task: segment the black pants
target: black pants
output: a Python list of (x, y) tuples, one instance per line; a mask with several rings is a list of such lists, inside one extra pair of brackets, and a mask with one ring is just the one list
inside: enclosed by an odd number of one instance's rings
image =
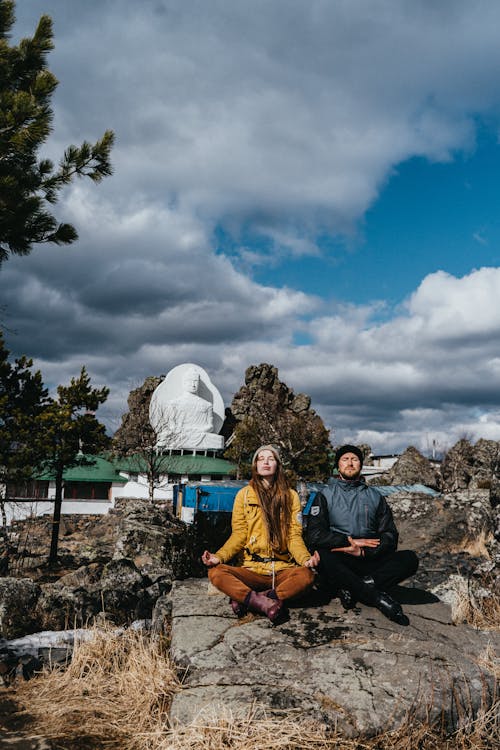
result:
[(373, 558), (355, 557), (346, 553), (321, 550), (320, 555), (321, 559), (319, 569), (320, 575), (332, 594), (339, 589), (348, 589), (357, 600), (369, 605), (375, 604), (376, 594), (373, 587), (363, 582), (362, 578), (368, 576), (373, 578), (377, 591), (389, 589), (415, 573), (418, 567), (418, 559), (415, 553), (410, 550), (395, 551)]

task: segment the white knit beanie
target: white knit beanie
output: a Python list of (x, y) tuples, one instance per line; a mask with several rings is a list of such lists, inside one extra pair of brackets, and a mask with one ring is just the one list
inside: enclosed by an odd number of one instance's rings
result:
[(269, 445), (264, 445), (258, 448), (255, 452), (252, 459), (252, 466), (256, 461), (259, 453), (264, 450), (268, 450), (272, 452), (276, 458), (277, 462), (281, 464), (281, 458), (279, 450), (276, 445), (267, 444)]

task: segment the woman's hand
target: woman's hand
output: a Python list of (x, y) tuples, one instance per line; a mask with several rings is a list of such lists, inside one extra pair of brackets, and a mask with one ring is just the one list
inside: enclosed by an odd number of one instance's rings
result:
[(303, 566), (311, 568), (313, 568), (317, 567), (320, 561), (320, 556), (318, 552), (319, 551), (315, 551), (313, 555), (307, 560), (303, 563)]
[(214, 567), (220, 564), (220, 559), (215, 555), (211, 553), (207, 550), (205, 550), (201, 557), (202, 562), (209, 568)]

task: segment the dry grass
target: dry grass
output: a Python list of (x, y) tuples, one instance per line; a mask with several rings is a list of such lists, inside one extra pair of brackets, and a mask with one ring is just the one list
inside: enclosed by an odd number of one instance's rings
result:
[(159, 726), (164, 725), (172, 696), (179, 686), (176, 671), (166, 655), (164, 646), (143, 633), (130, 630), (117, 634), (111, 630), (96, 630), (94, 640), (76, 644), (70, 666), (65, 669), (60, 668), (47, 672), (28, 682), (19, 685), (16, 696), (47, 738), (63, 740), (69, 748), (72, 743), (87, 737), (89, 747), (106, 747), (135, 750), (149, 747), (138, 740), (138, 736), (156, 732)]
[(480, 655), (477, 660), (478, 665), (486, 671), (490, 672), (500, 684), (500, 658), (496, 653), (492, 644), (489, 644)]
[(467, 582), (463, 581), (462, 585), (457, 591), (457, 600), (453, 608), (453, 621), (456, 623), (467, 623), (478, 629), (496, 631), (500, 630), (500, 596), (492, 591), (493, 586), (491, 581), (485, 581), (484, 595), (480, 596), (474, 593)]
[(383, 732), (378, 737), (349, 739), (319, 723), (290, 717), (283, 719), (267, 718), (255, 715), (255, 709), (245, 717), (234, 718), (228, 711), (211, 709), (200, 714), (190, 725), (173, 729), (161, 738), (159, 744), (147, 747), (155, 750), (357, 750), (490, 750), (497, 748), (498, 728), (498, 706), (451, 735), (447, 735), (441, 728), (418, 721), (408, 720), (395, 730)]
[(478, 534), (472, 537), (468, 536), (459, 544), (450, 548), (450, 551), (458, 552), (463, 551), (474, 557), (479, 558), (491, 559), (489, 548), (489, 546), (494, 539), (492, 532), (484, 530), (481, 530)]
[(357, 744), (348, 741), (341, 745), (339, 736), (328, 732), (327, 727), (317, 722), (300, 720), (292, 716), (278, 718), (266, 716), (264, 709), (253, 706), (245, 716), (236, 716), (229, 710), (223, 706), (214, 705), (201, 712), (189, 725), (173, 727), (165, 736), (159, 738), (158, 744), (154, 746), (154, 750), (218, 750), (224, 749), (239, 750), (318, 750), (322, 748), (354, 748)]
[[(29, 682), (18, 684), (16, 697), (33, 721), (32, 731), (41, 734), (62, 750), (207, 750), (382, 750), (488, 750), (498, 747), (498, 706), (481, 711), (473, 721), (469, 712), (457, 710), (460, 729), (451, 735), (441, 726), (409, 716), (400, 727), (368, 739), (349, 739), (318, 722), (309, 721), (292, 714), (279, 718), (267, 716), (262, 708), (252, 707), (245, 716), (236, 716), (223, 707), (214, 705), (202, 712), (187, 726), (169, 726), (168, 709), (172, 696), (180, 687), (176, 673), (166, 654), (165, 645), (143, 633), (130, 631), (119, 634), (109, 631), (97, 631), (94, 640), (77, 645), (69, 668), (44, 673)], [(491, 660), (491, 654), (484, 652), (484, 661)]]

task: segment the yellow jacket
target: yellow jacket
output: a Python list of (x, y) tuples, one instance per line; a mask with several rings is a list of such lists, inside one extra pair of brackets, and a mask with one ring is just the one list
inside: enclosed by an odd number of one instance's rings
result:
[[(274, 572), (298, 565), (302, 565), (311, 556), (302, 539), (301, 508), (298, 494), (292, 489), (292, 515), (289, 531), (287, 552), (281, 554), (271, 550), (258, 496), (250, 485), (241, 489), (236, 495), (232, 515), (232, 533), (228, 540), (215, 554), (220, 559), (221, 563), (226, 563), (244, 549), (243, 566), (258, 574), (271, 575), (274, 563)], [(252, 558), (252, 553), (262, 558), (273, 558), (273, 561), (261, 562)]]

